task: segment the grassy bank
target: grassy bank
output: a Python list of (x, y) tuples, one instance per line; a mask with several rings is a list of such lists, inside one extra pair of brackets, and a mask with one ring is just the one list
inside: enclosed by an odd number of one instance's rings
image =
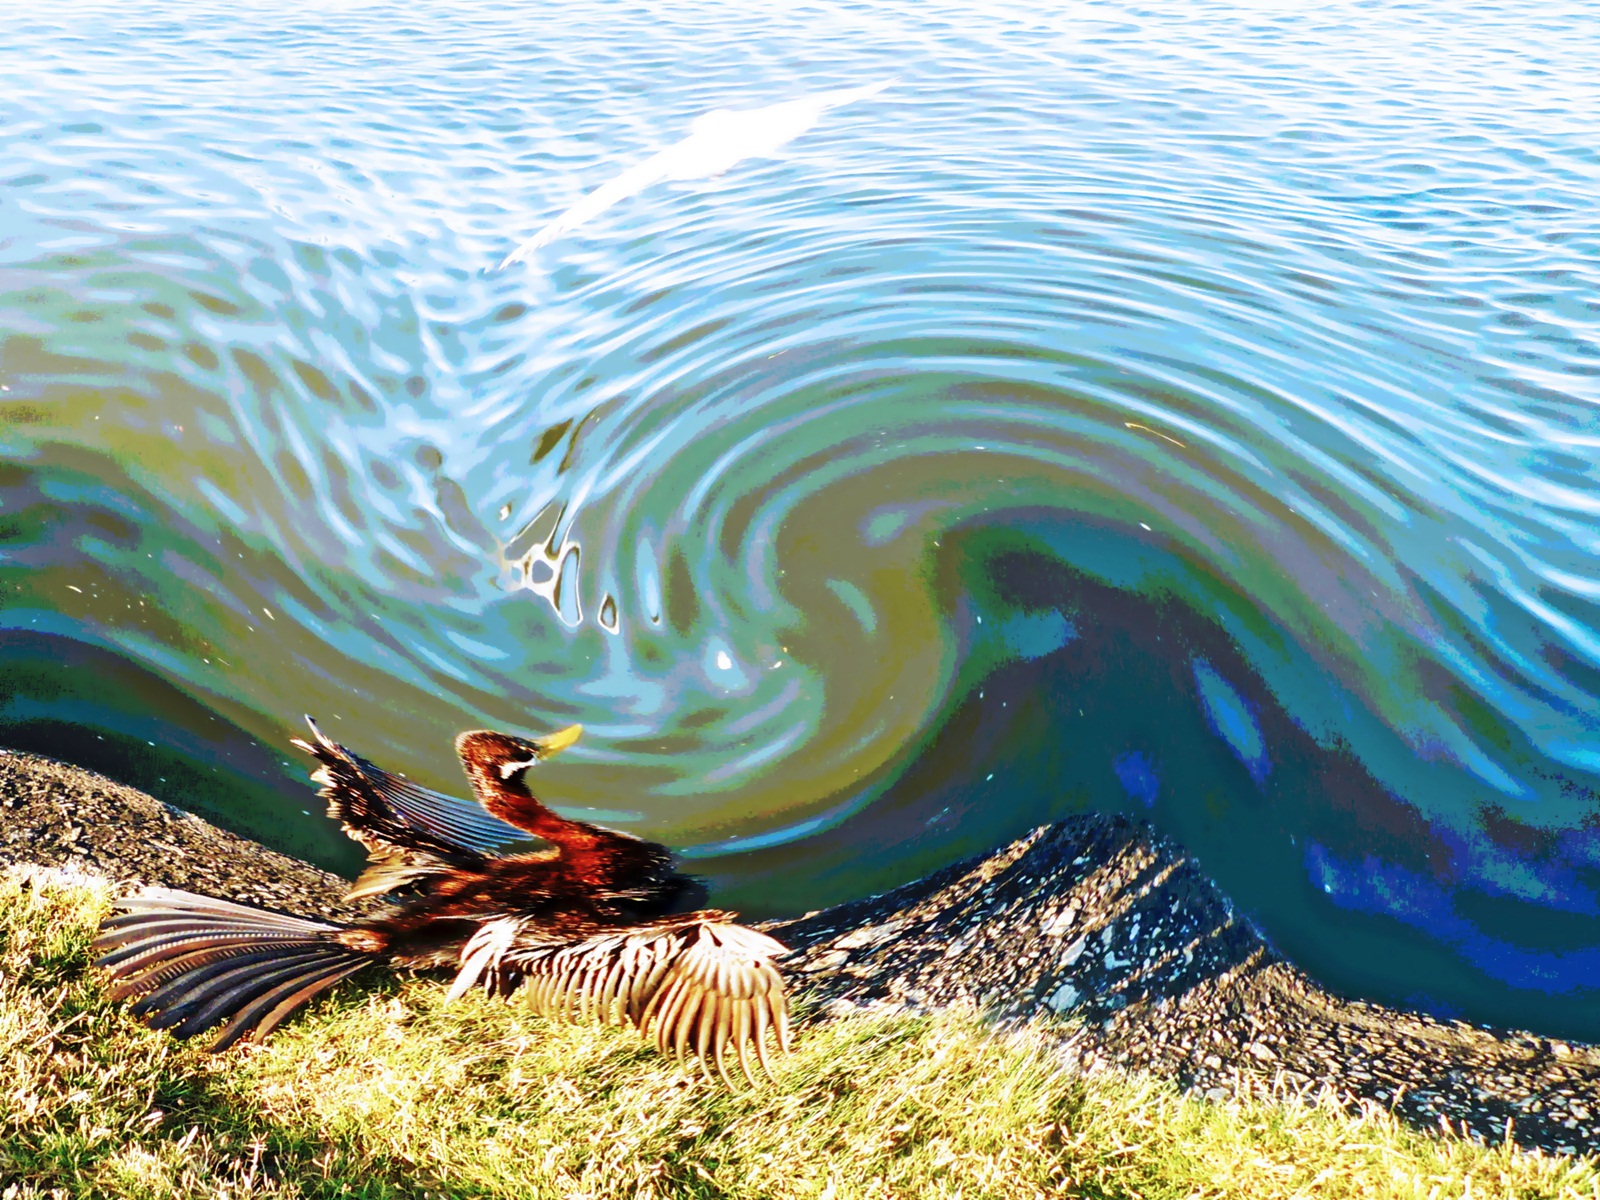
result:
[(142, 1027), (102, 999), (86, 944), (111, 898), (103, 883), (11, 872), (0, 886), (0, 1197), (511, 1197), (757, 1196), (834, 1197), (1211, 1196), (1600, 1197), (1599, 1163), (1506, 1152), (1410, 1131), (1380, 1112), (1355, 1117), (1312, 1106), (1215, 1105), (1184, 1099), (1159, 1081), (1108, 1074), (1082, 1079), (1052, 1070), (1047, 1049), (1024, 1038), (993, 1039), (971, 1019), (878, 1017), (834, 1021), (804, 1029), (776, 1087), (740, 1095), (672, 1068), (629, 1032), (557, 1026), (479, 997), (446, 1008), (440, 982), (416, 979), (350, 987), (258, 1048), (215, 1060)]

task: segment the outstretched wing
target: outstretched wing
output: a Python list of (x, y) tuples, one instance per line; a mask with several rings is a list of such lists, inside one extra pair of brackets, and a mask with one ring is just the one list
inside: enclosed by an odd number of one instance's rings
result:
[(459, 868), (481, 867), (484, 852), (512, 841), (527, 840), (526, 833), (462, 801), (419, 786), (383, 770), (328, 738), (308, 716), (315, 743), (294, 739), (293, 744), (315, 757), (320, 765), (311, 778), (323, 786), (319, 794), (328, 802), (327, 815), (339, 820), (345, 833), (367, 849), (372, 865), (348, 892), (347, 900), (390, 893), (427, 876)]
[(481, 981), (488, 991), (503, 992), (521, 980), (523, 993), (536, 1011), (557, 1019), (629, 1022), (682, 1062), (690, 1049), (729, 1082), (726, 1059), (732, 1049), (746, 1078), (754, 1085), (750, 1051), (770, 1078), (768, 1035), (781, 1051), (789, 1050), (789, 1025), (784, 982), (774, 960), (788, 952), (781, 942), (732, 922), (732, 914), (710, 910), (660, 920), (619, 933), (598, 934), (572, 944), (527, 944), (522, 924), (514, 917), (484, 924), (462, 950), (462, 968), (450, 992), (454, 999)]

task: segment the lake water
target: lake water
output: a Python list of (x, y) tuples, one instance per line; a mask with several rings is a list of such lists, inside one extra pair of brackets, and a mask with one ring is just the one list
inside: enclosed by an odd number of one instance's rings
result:
[[(728, 4), (85, 4), (62, 0), (0, 17), (0, 740), (92, 765), (318, 861), (353, 870), (358, 855), (322, 817), (288, 742), (305, 711), (366, 756), (459, 791), (449, 740), (459, 728), (588, 726), (584, 742), (538, 775), (552, 803), (679, 846), (726, 906), (789, 913), (883, 889), (1076, 810), (1132, 811), (1181, 840), (1274, 944), (1338, 990), (1562, 1035), (1600, 1038), (1600, 23), (1591, 2), (1405, 3)], [(748, 121), (701, 117), (888, 83), (827, 109), (770, 154), (794, 108)], [(560, 226), (518, 263), (496, 265), (590, 191), (648, 161), (604, 210)]]

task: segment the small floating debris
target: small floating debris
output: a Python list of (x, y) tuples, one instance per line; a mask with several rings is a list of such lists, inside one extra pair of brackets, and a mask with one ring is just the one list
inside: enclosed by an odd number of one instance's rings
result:
[(1125, 428), (1143, 431), (1158, 437), (1180, 448), (1187, 448), (1186, 444), (1170, 436), (1148, 426), (1134, 422), (1125, 422)]

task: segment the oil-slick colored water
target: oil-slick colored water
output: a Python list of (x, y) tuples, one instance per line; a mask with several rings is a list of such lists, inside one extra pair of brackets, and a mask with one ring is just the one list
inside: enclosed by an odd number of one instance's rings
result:
[[(1600, 21), (1590, 3), (1221, 3), (670, 5), (64, 3), (0, 17), (0, 741), (84, 761), (325, 862), (354, 865), (285, 749), (303, 711), (370, 757), (454, 787), (449, 737), (460, 727), (587, 725), (585, 742), (540, 774), (553, 802), (682, 847), (725, 903), (755, 914), (803, 909), (883, 888), (1080, 808), (1135, 810), (1180, 839), (1276, 944), (1335, 988), (1553, 1033), (1600, 1038), (1600, 71)], [(790, 137), (725, 116), (857, 88)], [(682, 144), (693, 163), (628, 176)], [(747, 143), (694, 142), (721, 122)], [(519, 262), (501, 261), (575, 210)]]

